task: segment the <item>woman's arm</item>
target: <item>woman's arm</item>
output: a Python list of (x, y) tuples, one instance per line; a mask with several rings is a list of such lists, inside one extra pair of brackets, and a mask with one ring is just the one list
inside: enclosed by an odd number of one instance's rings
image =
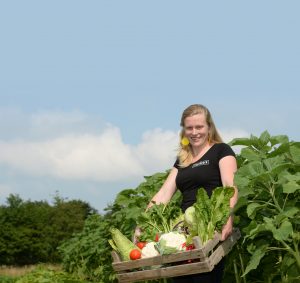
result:
[[(176, 191), (176, 182), (175, 180), (178, 172), (178, 168), (173, 167), (164, 183), (160, 189), (154, 196), (149, 203), (147, 207), (147, 209), (151, 207), (154, 203), (158, 204), (162, 203), (166, 204), (169, 202)], [(136, 243), (139, 236), (140, 236), (141, 232), (140, 228), (136, 226), (133, 238), (134, 243)]]
[[(226, 156), (219, 161), (220, 172), (221, 174), (221, 178), (223, 186), (229, 186), (234, 188), (235, 192), (233, 196), (230, 200), (230, 208), (233, 209), (237, 201), (238, 197), (238, 191), (236, 187), (234, 185), (234, 175), (237, 169), (237, 164), (236, 160), (234, 156)], [(233, 226), (233, 215), (231, 215), (228, 220), (226, 224), (223, 227), (221, 240), (225, 240), (232, 232)]]
[(151, 200), (147, 207), (148, 208), (152, 206), (154, 202), (157, 204), (163, 203), (165, 204), (169, 202), (176, 191), (176, 184), (175, 180), (178, 172), (178, 169), (174, 167), (173, 167), (170, 172), (167, 178), (164, 183), (160, 189), (154, 196)]

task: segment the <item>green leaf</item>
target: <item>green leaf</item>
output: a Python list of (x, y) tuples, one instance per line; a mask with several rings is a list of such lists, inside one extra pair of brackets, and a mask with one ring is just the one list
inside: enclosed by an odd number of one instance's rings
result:
[(285, 171), (283, 175), (283, 176), (287, 181), (291, 181), (300, 182), (300, 172), (296, 172), (295, 174), (292, 174), (286, 171)]
[(259, 264), (261, 260), (265, 255), (267, 250), (268, 245), (264, 245), (255, 250), (251, 257), (249, 262), (247, 266), (243, 275), (241, 276), (243, 277), (252, 270), (255, 270)]
[(282, 165), (284, 162), (284, 157), (282, 156), (277, 156), (273, 157), (270, 157), (264, 160), (263, 159), (263, 163), (265, 167), (268, 171), (272, 171), (272, 170), (280, 165)]
[(292, 234), (293, 232), (293, 228), (291, 223), (287, 220), (285, 220), (281, 225), (279, 228), (274, 231), (272, 231), (273, 233), (274, 238), (279, 241), (287, 241)]
[(294, 257), (292, 257), (290, 253), (286, 253), (282, 261), (281, 268), (284, 273), (288, 273), (286, 274), (290, 277), (294, 277), (299, 276), (299, 269), (297, 268), (296, 261)]
[(245, 165), (241, 168), (239, 169), (237, 173), (241, 174), (243, 176), (247, 176), (247, 177), (252, 179), (257, 177), (261, 174), (265, 173), (265, 170), (261, 162), (259, 161), (253, 161)]
[(250, 161), (256, 161), (261, 160), (261, 154), (260, 156), (259, 152), (255, 151), (251, 148), (247, 147), (248, 148), (243, 148), (240, 153), (242, 157)]
[(245, 234), (244, 240), (249, 239), (254, 239), (259, 233), (268, 231), (270, 230), (266, 228), (266, 224), (265, 223), (259, 224), (254, 220), (252, 220), (252, 221), (249, 225), (249, 226), (243, 229), (246, 235)]
[(277, 144), (285, 144), (289, 142), (289, 140), (287, 136), (285, 135), (278, 135), (276, 136), (272, 136), (270, 139), (271, 145), (273, 146)]
[[(290, 145), (289, 143), (285, 143), (280, 145), (276, 148), (274, 148), (274, 149), (271, 153), (270, 151), (269, 157), (273, 157), (282, 155), (289, 152)], [(272, 145), (273, 147), (273, 144)]]
[(229, 145), (234, 146), (251, 146), (252, 142), (249, 138), (236, 138), (234, 139), (228, 143)]
[(250, 181), (248, 177), (247, 176), (243, 176), (239, 170), (235, 175), (234, 178), (234, 182), (237, 186), (239, 188), (243, 187), (247, 187), (249, 185)]
[(300, 189), (300, 185), (294, 181), (291, 181), (283, 185), (283, 192), (287, 194), (289, 194), (294, 193)]
[(127, 189), (122, 191), (117, 195), (115, 202), (120, 205), (126, 206), (134, 200), (133, 195), (134, 195), (137, 193), (133, 190), (131, 189)]
[(130, 219), (135, 219), (137, 218), (137, 214), (138, 215), (144, 210), (142, 210), (138, 207), (134, 205), (130, 205), (128, 206), (129, 210), (128, 208), (126, 215), (125, 216), (127, 220)]
[(234, 213), (235, 213), (241, 209), (244, 209), (245, 206), (247, 206), (248, 202), (247, 198), (243, 197), (239, 195), (238, 201), (237, 202), (235, 206), (234, 207)]
[(300, 142), (296, 142), (292, 144), (290, 148), (291, 155), (293, 160), (296, 164), (300, 164)]
[(300, 209), (296, 207), (285, 207), (285, 208), (284, 212), (283, 212), (285, 216), (289, 218), (293, 218), (295, 215), (295, 214), (299, 213)]
[(202, 215), (201, 219), (197, 219), (200, 221), (204, 221), (207, 223), (209, 222), (210, 218), (211, 205), (210, 200), (206, 192), (203, 188), (199, 188), (197, 194), (197, 200), (195, 204), (194, 204), (196, 212), (196, 215)]
[(269, 135), (268, 131), (264, 131), (260, 136), (259, 139), (262, 145), (265, 145), (269, 142), (270, 138), (270, 133)]
[(256, 210), (261, 207), (262, 207), (262, 205), (258, 203), (250, 203), (247, 207), (247, 214), (250, 219), (254, 219), (256, 215)]
[(284, 220), (281, 224), (279, 228), (277, 229), (273, 219), (265, 217), (264, 216), (264, 220), (266, 224), (266, 229), (272, 232), (275, 239), (279, 241), (286, 241), (288, 240), (290, 235), (292, 235), (293, 231), (293, 229), (292, 225), (288, 220)]

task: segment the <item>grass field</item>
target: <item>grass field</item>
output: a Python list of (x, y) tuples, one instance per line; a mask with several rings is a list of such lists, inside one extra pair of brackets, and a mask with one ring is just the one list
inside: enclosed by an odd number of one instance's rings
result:
[[(28, 266), (19, 267), (13, 266), (0, 266), (0, 276), (13, 277), (19, 277), (24, 275), (34, 270), (37, 266), (38, 265), (30, 265)], [(52, 265), (46, 264), (48, 265), (42, 265), (46, 267), (45, 268), (57, 271), (61, 270), (61, 267), (58, 265)]]

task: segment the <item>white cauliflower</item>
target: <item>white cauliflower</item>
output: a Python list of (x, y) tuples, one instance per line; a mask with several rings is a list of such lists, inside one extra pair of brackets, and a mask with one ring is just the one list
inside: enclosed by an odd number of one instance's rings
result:
[(159, 253), (155, 246), (156, 246), (156, 243), (154, 242), (150, 242), (148, 243), (143, 247), (142, 251), (141, 258), (145, 258), (152, 257), (159, 255)]
[(186, 238), (184, 234), (177, 232), (170, 232), (168, 233), (162, 234), (159, 239), (158, 246), (158, 248), (161, 254), (169, 254), (184, 250), (184, 245), (186, 242)]

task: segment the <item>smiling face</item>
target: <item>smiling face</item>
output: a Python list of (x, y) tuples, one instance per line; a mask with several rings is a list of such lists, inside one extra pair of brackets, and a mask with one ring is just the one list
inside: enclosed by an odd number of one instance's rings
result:
[(188, 138), (191, 146), (195, 148), (199, 147), (200, 148), (206, 146), (208, 143), (209, 127), (206, 121), (206, 118), (204, 113), (199, 113), (201, 114), (197, 114), (190, 116), (186, 117), (184, 120), (183, 131), (184, 129), (184, 136)]

